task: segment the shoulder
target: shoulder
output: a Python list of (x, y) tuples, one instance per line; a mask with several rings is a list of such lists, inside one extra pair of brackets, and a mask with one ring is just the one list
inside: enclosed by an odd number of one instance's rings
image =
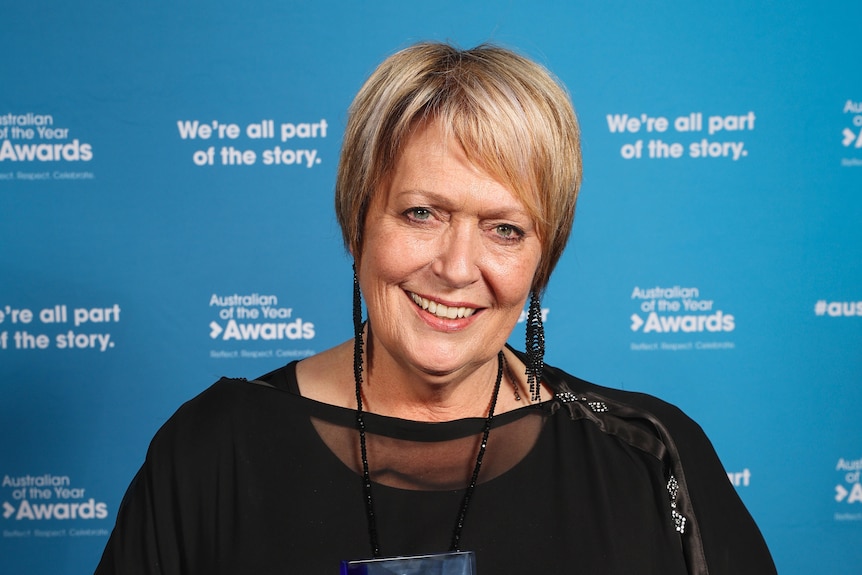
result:
[(275, 418), (277, 406), (282, 409), (289, 395), (281, 385), (284, 376), (277, 370), (266, 375), (267, 381), (223, 377), (196, 396), (182, 404), (160, 428), (151, 442), (147, 458), (172, 458), (197, 460), (218, 450), (228, 444), (235, 444), (238, 437), (246, 436)]
[(678, 407), (655, 396), (643, 393), (612, 388), (596, 384), (572, 375), (558, 368), (546, 365), (544, 374), (550, 387), (559, 393), (568, 391), (594, 402), (601, 402), (614, 407), (615, 414), (631, 418), (641, 417), (645, 420), (664, 426), (673, 434), (700, 440), (706, 440), (706, 436), (700, 425)]
[[(605, 424), (610, 421), (616, 423), (625, 422), (625, 428), (644, 431), (648, 434), (654, 434), (663, 442), (668, 441), (673, 444), (675, 439), (683, 443), (682, 449), (686, 451), (704, 448), (710, 453), (714, 453), (712, 446), (700, 426), (676, 406), (649, 394), (621, 390), (598, 385), (572, 375), (561, 369), (545, 364), (543, 372), (543, 382), (554, 391), (558, 398), (571, 398), (570, 411), (574, 405), (583, 405), (587, 411), (581, 410), (581, 414), (593, 413), (586, 419), (591, 419), (608, 431)], [(526, 360), (525, 353), (510, 348), (522, 361)], [(634, 433), (649, 443), (653, 443), (642, 433)], [(622, 433), (623, 438), (629, 435), (624, 429)], [(620, 431), (620, 425), (614, 425), (615, 430)], [(662, 451), (662, 446), (653, 446)]]
[(666, 461), (676, 475), (683, 475), (683, 467), (688, 474), (699, 475), (703, 473), (710, 481), (730, 484), (711, 442), (699, 424), (673, 404), (648, 394), (616, 389), (595, 384), (567, 373), (560, 369), (546, 365), (544, 373), (548, 384), (561, 397), (568, 395), (582, 405), (589, 417), (607, 432)]
[(196, 396), (182, 404), (167, 422), (173, 426), (181, 427), (186, 425), (203, 424), (213, 420), (220, 420), (237, 412), (242, 413), (242, 407), (249, 402), (253, 402), (260, 391), (256, 385), (243, 378), (231, 378), (223, 377)]

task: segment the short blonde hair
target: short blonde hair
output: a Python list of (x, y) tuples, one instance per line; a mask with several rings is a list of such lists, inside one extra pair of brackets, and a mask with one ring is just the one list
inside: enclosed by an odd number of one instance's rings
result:
[(420, 122), (435, 121), (460, 143), (469, 160), (503, 184), (522, 202), (534, 220), (542, 246), (542, 258), (531, 286), (537, 291), (543, 291), (570, 235), (582, 171), (579, 126), (566, 90), (544, 67), (507, 49), (485, 45), (464, 51), (442, 43), (420, 43), (399, 51), (382, 62), (365, 83), (350, 106), (336, 181), (336, 212), (346, 246), (358, 258), (362, 252), (362, 234), (370, 201), (385, 183), (398, 160), (400, 150)]

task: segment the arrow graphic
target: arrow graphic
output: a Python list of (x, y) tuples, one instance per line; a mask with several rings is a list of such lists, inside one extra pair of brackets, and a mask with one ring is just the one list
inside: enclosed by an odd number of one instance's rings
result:
[(210, 330), (211, 328), (210, 337), (213, 339), (217, 338), (219, 334), (223, 331), (222, 327), (214, 321), (209, 324)]
[(644, 321), (636, 314), (632, 314), (631, 318), (630, 318), (632, 322), (631, 329), (633, 331), (637, 331), (644, 323)]
[(836, 485), (836, 493), (835, 498), (836, 502), (842, 502), (846, 498), (849, 493), (848, 490), (841, 485)]
[(4, 519), (8, 519), (15, 511), (15, 507), (4, 501), (3, 504), (3, 515)]

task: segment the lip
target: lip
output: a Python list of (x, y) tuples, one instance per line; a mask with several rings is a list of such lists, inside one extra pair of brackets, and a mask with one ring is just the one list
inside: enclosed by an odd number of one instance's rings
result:
[(454, 325), (460, 326), (472, 320), (483, 309), (467, 302), (457, 302), (430, 297), (413, 292), (404, 290), (411, 302), (420, 314), (426, 321), (430, 320), (435, 323), (444, 322), (450, 327)]

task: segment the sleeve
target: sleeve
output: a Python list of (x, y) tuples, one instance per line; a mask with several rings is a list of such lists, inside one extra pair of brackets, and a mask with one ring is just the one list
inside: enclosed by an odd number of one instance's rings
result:
[[(95, 573), (99, 575), (120, 574), (140, 575), (173, 574), (182, 573), (178, 533), (179, 511), (172, 503), (170, 473), (170, 465), (159, 451), (160, 435), (157, 435), (150, 447), (146, 460), (131, 482), (119, 508), (116, 523)], [(159, 433), (164, 434), (164, 427)]]
[[(664, 461), (672, 510), (685, 518), (684, 524), (677, 525), (690, 575), (771, 575), (777, 572), (763, 536), (729, 480), (713, 446), (700, 426), (676, 407), (652, 396), (602, 387), (571, 376), (560, 370), (546, 366), (545, 376), (563, 391), (581, 390), (587, 394), (583, 397), (609, 403), (612, 415), (620, 417), (661, 443), (655, 453)], [(629, 433), (639, 434), (629, 427)]]
[(616, 406), (616, 411), (632, 419), (637, 417), (649, 422), (666, 450), (664, 457), (668, 475), (673, 510), (686, 519), (679, 527), (689, 571), (692, 575), (768, 575), (776, 573), (776, 568), (761, 532), (728, 479), (727, 475), (712, 444), (700, 426), (676, 407), (651, 396), (603, 389), (602, 393), (621, 401)]
[(767, 575), (777, 573), (774, 563), (762, 534), (731, 483), (712, 444), (700, 426), (674, 407), (664, 403), (663, 409), (668, 430), (676, 449), (687, 489), (691, 510), (697, 521), (707, 572), (711, 575)]
[(219, 456), (230, 449), (230, 424), (226, 421), (230, 396), (218, 383), (182, 406), (157, 432), (148, 449), (144, 463), (130, 484), (118, 510), (116, 523), (96, 570), (96, 575), (179, 575), (185, 573), (214, 572), (212, 563), (218, 560), (219, 523), (215, 513), (220, 504), (219, 477), (230, 477), (231, 459)]

